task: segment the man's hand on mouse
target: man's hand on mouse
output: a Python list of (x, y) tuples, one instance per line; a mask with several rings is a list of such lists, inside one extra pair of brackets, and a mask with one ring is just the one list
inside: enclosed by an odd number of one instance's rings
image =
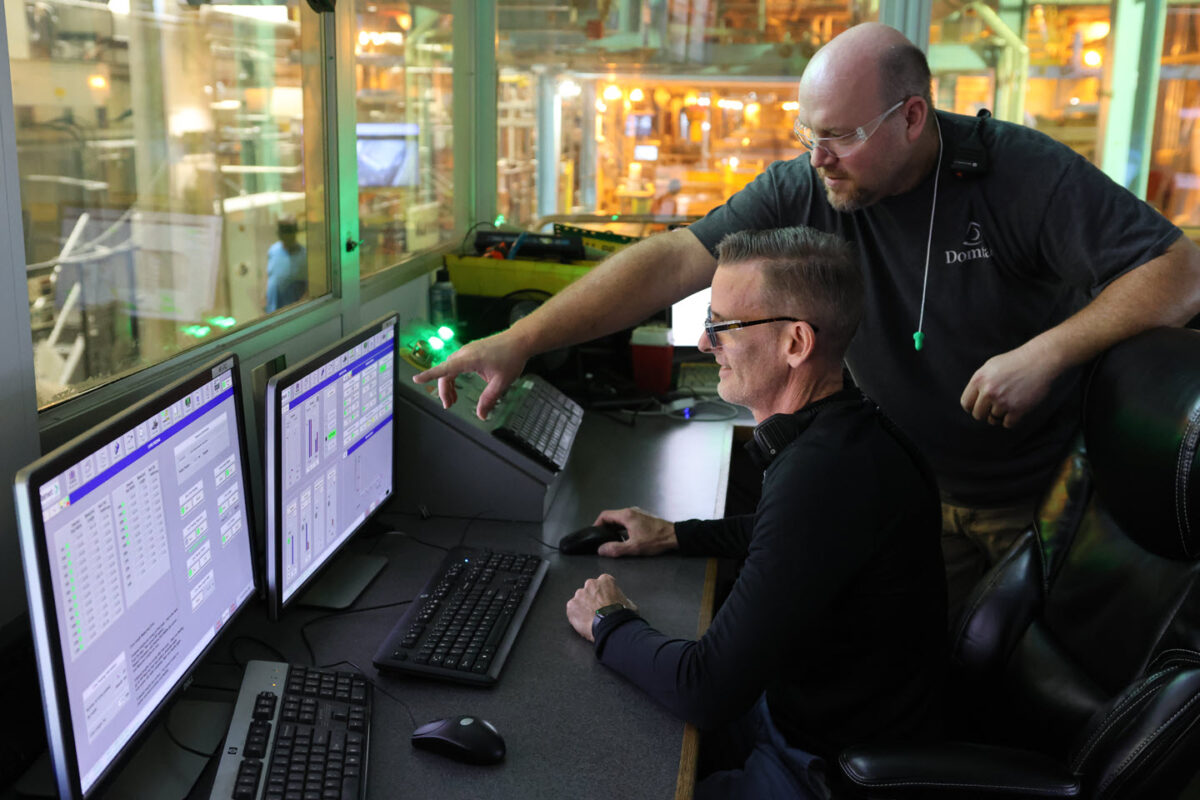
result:
[(484, 421), (494, 408), (503, 393), (523, 371), (527, 358), (506, 331), (469, 343), (455, 352), (443, 363), (413, 376), (414, 383), (424, 384), (436, 379), (440, 398), (444, 408), (448, 408), (458, 400), (453, 378), (464, 372), (475, 372), (487, 381), (487, 387), (481, 392), (476, 410), (477, 416)]
[(568, 620), (577, 633), (589, 642), (593, 642), (592, 625), (596, 611), (608, 605), (618, 603), (636, 612), (638, 607), (623, 594), (612, 575), (605, 573), (595, 578), (587, 580), (566, 605), (566, 609)]
[(637, 556), (653, 556), (670, 550), (679, 549), (674, 524), (654, 516), (637, 507), (630, 507), (622, 509), (602, 511), (593, 524), (598, 525), (606, 522), (619, 524), (625, 528), (628, 537), (625, 541), (607, 542), (599, 547), (597, 554), (608, 557)]

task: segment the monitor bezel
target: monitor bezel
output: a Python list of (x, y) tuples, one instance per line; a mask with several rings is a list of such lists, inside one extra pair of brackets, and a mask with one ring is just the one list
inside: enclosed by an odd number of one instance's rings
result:
[[(268, 614), (272, 620), (277, 620), (286, 608), (295, 602), (306, 587), (311, 586), (327, 569), (333, 560), (382, 508), (383, 502), (366, 516), (357, 529), (329, 552), (323, 564), (293, 589), (287, 601), (283, 600), (282, 541), (283, 492), (280, 471), (282, 467), (282, 437), (279, 432), (282, 390), (291, 386), (300, 378), (332, 360), (348, 347), (381, 331), (390, 324), (393, 330), (393, 398), (396, 394), (396, 361), (399, 356), (399, 313), (391, 312), (361, 327), (298, 363), (276, 374), (268, 380), (265, 396), (266, 407), (263, 446), (266, 456), (266, 466), (264, 474), (266, 549), (266, 589)], [(392, 455), (393, 463), (389, 499), (396, 494), (395, 447), (395, 398), (393, 401)]]
[[(190, 682), (192, 674), (232, 623), (251, 605), (260, 588), (260, 571), (253, 545), (255, 535), (248, 475), (249, 462), (238, 357), (232, 353), (210, 360), (103, 423), (75, 437), (17, 472), (13, 482), (19, 523), (18, 528), (28, 598), (39, 598), (29, 609), (53, 774), (59, 796), (71, 800), (95, 797), (104, 791), (155, 727), (163, 713)], [(145, 419), (163, 410), (209, 381), (228, 362), (233, 380), (233, 396), (240, 458), (243, 468), (240, 473), (247, 525), (245, 543), (251, 566), (253, 589), (189, 667), (133, 733), (124, 748), (106, 765), (86, 793), (82, 788), (78, 757), (68, 757), (77, 753), (66, 684), (64, 654), (58, 645), (61, 640), (53, 590), (39, 490), (44, 483), (102, 446), (116, 434), (126, 432), (135, 418)]]

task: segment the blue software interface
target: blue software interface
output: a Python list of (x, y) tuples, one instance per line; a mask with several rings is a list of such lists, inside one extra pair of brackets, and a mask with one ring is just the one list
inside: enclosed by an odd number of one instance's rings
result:
[(310, 363), (278, 378), (279, 424), (271, 428), (279, 438), (280, 462), (270, 477), (282, 484), (272, 493), (278, 497), (277, 514), (268, 513), (272, 528), (282, 522), (282, 531), (269, 531), (270, 546), (278, 548), (278, 558), (271, 558), (273, 568), (279, 564), (283, 604), (305, 583), (392, 492), (394, 358), (397, 320), (393, 319), (347, 339)]
[(52, 597), (68, 711), (60, 724), (69, 727), (82, 790), (86, 793), (238, 609), (255, 591), (233, 362), (231, 358), (180, 386), (149, 412), (136, 413), (72, 446), (71, 456), (35, 487), (40, 506), (50, 585), (42, 591)]

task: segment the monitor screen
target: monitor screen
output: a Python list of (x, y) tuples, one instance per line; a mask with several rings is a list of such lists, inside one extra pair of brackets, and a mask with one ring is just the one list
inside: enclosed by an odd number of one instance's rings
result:
[(673, 342), (677, 345), (696, 345), (704, 327), (711, 296), (711, 288), (706, 288), (674, 303), (671, 307), (670, 322)]
[(162, 390), (20, 471), (16, 477), (19, 529), (50, 746), (60, 797), (91, 797), (144, 732), (219, 634), (255, 591), (246, 476), (245, 440), (236, 357), (228, 356)]
[(394, 378), (398, 317), (392, 315), (370, 324), (268, 381), (265, 443), (267, 508), (268, 600), (274, 616), (324, 567), (366, 520), (393, 492), (393, 426)]
[(356, 128), (356, 145), (358, 172), (358, 183), (360, 187), (415, 187), (418, 183), (417, 157), (418, 139), (418, 125), (411, 123), (357, 123)]
[(634, 160), (643, 161), (658, 161), (658, 145), (650, 144), (636, 144), (634, 147)]

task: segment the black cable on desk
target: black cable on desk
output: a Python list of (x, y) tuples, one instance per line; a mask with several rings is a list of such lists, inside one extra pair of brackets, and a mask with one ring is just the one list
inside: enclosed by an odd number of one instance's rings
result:
[[(409, 512), (397, 511), (392, 514), (408, 516), (416, 516), (423, 520), (439, 518), (457, 520), (469, 520), (468, 524), (460, 536), (459, 545), (463, 543), (470, 525), (478, 521), (510, 524), (531, 525), (541, 525), (545, 520), (523, 520), (519, 519), (487, 517), (481, 516), (487, 511), (474, 515), (436, 514), (429, 511), (426, 507), (422, 506), (419, 512)], [(417, 543), (447, 551), (451, 549), (439, 545), (424, 541), (403, 531), (393, 531), (394, 534), (403, 536)], [(558, 551), (558, 547), (548, 543), (532, 533), (523, 534), (549, 549)], [(378, 517), (381, 521), (386, 519), (386, 515), (382, 515)]]
[(309, 663), (316, 666), (315, 653), (308, 638), (306, 629), (315, 623), (335, 617), (358, 613), (395, 607), (411, 603), (413, 599), (407, 599), (385, 604), (358, 608), (351, 608), (331, 612), (312, 618), (300, 626), (300, 635), (309, 656)]
[(205, 752), (184, 743), (176, 737), (170, 728), (170, 721), (175, 707), (173, 704), (168, 711), (166, 717), (163, 722), (162, 728), (168, 737), (176, 746), (185, 751), (209, 760), (218, 753), (220, 745), (211, 752)]
[(240, 641), (248, 641), (259, 645), (276, 656), (278, 661), (283, 662), (288, 662), (289, 660), (278, 648), (263, 640), (255, 637), (243, 635), (238, 635), (232, 639), (229, 646), (230, 654), (236, 664), (244, 669), (245, 664), (239, 661), (234, 651), (236, 644)]

